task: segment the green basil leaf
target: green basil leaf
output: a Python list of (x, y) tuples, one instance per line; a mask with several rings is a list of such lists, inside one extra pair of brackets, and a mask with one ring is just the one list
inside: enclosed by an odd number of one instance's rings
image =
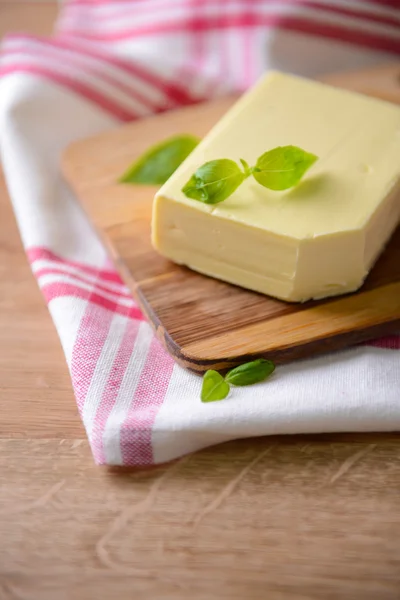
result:
[(229, 371), (225, 377), (225, 381), (236, 386), (244, 386), (249, 385), (263, 381), (272, 374), (275, 369), (275, 364), (271, 361), (263, 359), (258, 359), (239, 366)]
[(209, 204), (216, 204), (221, 202), (227, 198), (236, 190), (246, 177), (235, 161), (228, 159), (220, 159), (207, 162), (197, 169), (190, 179), (182, 189), (182, 192), (188, 197)]
[(213, 370), (208, 370), (205, 374), (203, 378), (202, 388), (201, 393), (201, 402), (209, 402), (218, 401), (226, 398), (230, 390), (230, 386), (218, 372)]
[(158, 185), (165, 183), (174, 172), (199, 143), (199, 139), (190, 135), (181, 135), (172, 137), (152, 147), (133, 164), (122, 176), (119, 181), (123, 183)]
[(307, 152), (295, 146), (284, 146), (275, 148), (263, 154), (257, 161), (256, 165), (253, 169), (253, 175), (257, 182), (270, 189), (279, 191), (293, 187), (299, 182), (307, 170), (314, 164), (317, 159), (315, 155)]

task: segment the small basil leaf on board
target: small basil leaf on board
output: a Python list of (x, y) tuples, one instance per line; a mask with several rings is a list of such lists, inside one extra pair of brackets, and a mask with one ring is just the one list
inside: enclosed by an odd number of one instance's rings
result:
[(120, 183), (125, 183), (155, 185), (160, 185), (166, 182), (168, 179), (199, 143), (199, 139), (190, 135), (181, 135), (172, 137), (152, 147), (144, 154), (132, 165), (128, 169), (119, 180)]
[(253, 170), (253, 175), (257, 182), (267, 188), (278, 191), (284, 190), (295, 186), (301, 179), (307, 170), (314, 164), (317, 159), (315, 155), (307, 152), (296, 146), (284, 146), (275, 148), (265, 153), (259, 157)]
[(258, 359), (239, 366), (229, 371), (225, 377), (225, 381), (230, 384), (237, 386), (244, 386), (249, 385), (263, 381), (272, 374), (275, 369), (275, 364), (271, 361), (263, 359)]
[(197, 169), (190, 179), (182, 189), (182, 191), (187, 197), (201, 201), (207, 204), (216, 204), (222, 202), (227, 198), (236, 190), (246, 177), (235, 161), (228, 159), (219, 159), (207, 162)]
[(230, 390), (230, 386), (218, 372), (213, 370), (208, 370), (205, 374), (203, 378), (202, 388), (201, 393), (201, 401), (205, 403), (208, 402), (218, 401), (226, 398)]

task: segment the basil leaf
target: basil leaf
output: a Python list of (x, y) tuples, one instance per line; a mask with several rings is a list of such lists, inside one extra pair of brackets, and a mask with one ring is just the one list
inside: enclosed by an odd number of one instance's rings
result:
[(225, 377), (225, 381), (236, 386), (244, 386), (249, 385), (263, 381), (272, 374), (275, 369), (275, 364), (271, 361), (263, 359), (258, 359), (239, 366), (229, 371)]
[(190, 179), (182, 189), (182, 191), (187, 197), (201, 201), (207, 204), (216, 204), (222, 202), (227, 198), (236, 190), (246, 177), (237, 164), (233, 160), (227, 159), (220, 159), (207, 162), (197, 169)]
[(295, 146), (284, 146), (275, 148), (265, 153), (258, 159), (253, 171), (253, 175), (257, 182), (266, 187), (273, 190), (284, 190), (295, 186), (300, 180), (306, 171), (314, 164), (317, 159), (315, 155), (307, 152)]
[(201, 402), (209, 402), (218, 401), (226, 398), (230, 390), (230, 386), (218, 372), (213, 370), (208, 370), (203, 377), (203, 381), (201, 393)]
[(194, 136), (188, 135), (181, 135), (172, 137), (152, 147), (135, 162), (122, 176), (118, 181), (122, 183), (131, 183), (138, 184), (159, 185), (165, 183), (178, 167), (182, 163), (198, 144), (200, 140)]

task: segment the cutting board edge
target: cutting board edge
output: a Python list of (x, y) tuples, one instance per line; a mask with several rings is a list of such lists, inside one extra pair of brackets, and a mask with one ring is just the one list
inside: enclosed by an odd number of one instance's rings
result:
[[(223, 371), (257, 358), (263, 358), (271, 360), (276, 364), (284, 364), (299, 360), (311, 359), (333, 352), (354, 347), (372, 340), (392, 334), (394, 329), (400, 329), (400, 311), (398, 317), (371, 326), (344, 332), (340, 334), (336, 333), (327, 337), (315, 339), (299, 346), (282, 346), (279, 350), (261, 349), (254, 353), (247, 353), (214, 357), (199, 356), (187, 350), (185, 345), (180, 346), (169, 333), (161, 321), (148, 304), (146, 300), (141, 294), (140, 288), (129, 285), (131, 291), (161, 344), (180, 366), (200, 374), (210, 369)], [(241, 333), (239, 328), (233, 332)]]

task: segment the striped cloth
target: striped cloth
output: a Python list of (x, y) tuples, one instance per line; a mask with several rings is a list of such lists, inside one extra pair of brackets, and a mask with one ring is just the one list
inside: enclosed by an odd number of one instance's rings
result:
[(97, 463), (125, 465), (148, 465), (166, 461), (208, 445), (239, 437), (278, 433), (384, 430), (400, 429), (400, 339), (398, 335), (325, 357), (281, 367), (270, 381), (247, 389), (236, 389), (229, 400), (204, 406), (199, 400), (201, 379), (177, 366), (159, 344), (129, 292), (113, 268), (104, 249), (59, 173), (61, 151), (72, 141), (140, 117), (228, 93), (244, 91), (266, 69), (271, 67), (308, 76), (388, 62), (400, 56), (400, 12), (398, 0), (134, 0), (130, 1), (72, 0), (63, 4), (55, 35), (48, 39), (16, 34), (4, 40), (0, 65), (0, 145), (4, 170), (26, 252), (59, 334), (69, 368), (79, 410)]

